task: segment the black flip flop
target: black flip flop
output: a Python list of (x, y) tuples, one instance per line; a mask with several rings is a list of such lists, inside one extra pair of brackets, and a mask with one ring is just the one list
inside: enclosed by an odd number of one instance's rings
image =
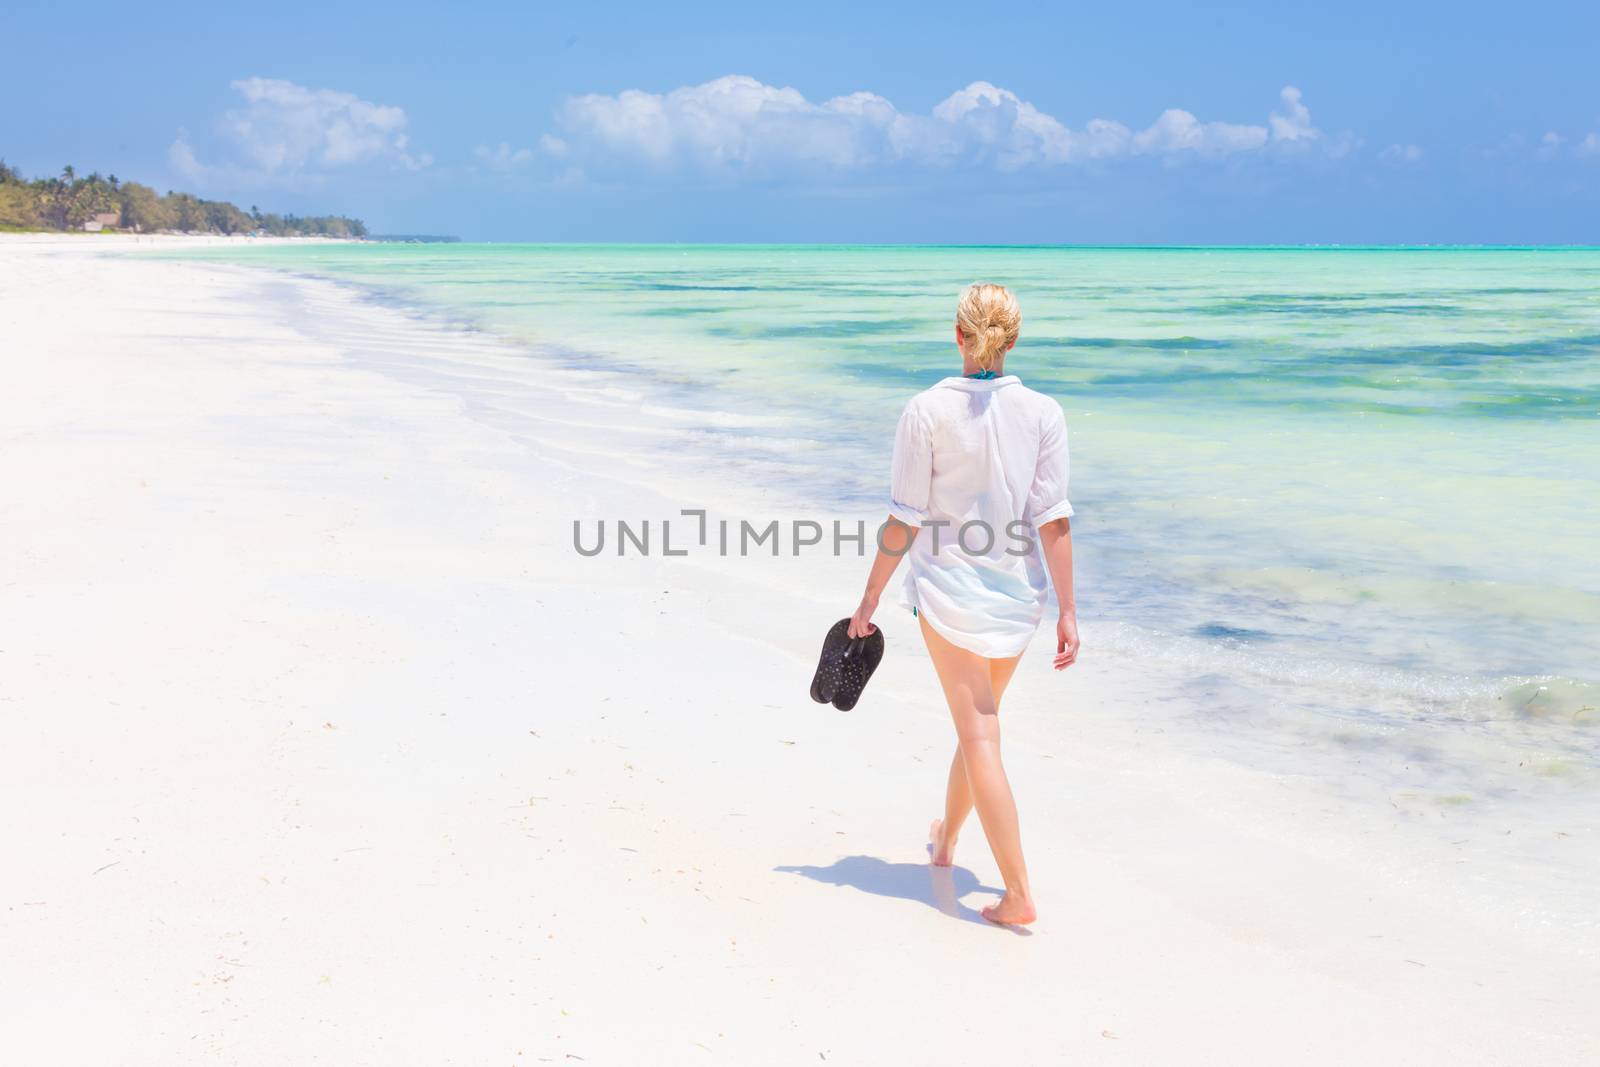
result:
[(830, 703), (840, 711), (849, 711), (856, 705), (868, 681), (881, 661), (884, 653), (885, 643), (881, 628), (876, 628), (867, 637), (854, 639), (848, 638), (849, 618), (834, 623), (826, 635), (817, 669), (810, 687), (810, 698), (819, 703)]

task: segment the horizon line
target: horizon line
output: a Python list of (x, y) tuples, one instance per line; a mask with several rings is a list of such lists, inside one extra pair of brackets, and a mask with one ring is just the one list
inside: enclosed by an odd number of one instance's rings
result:
[(422, 243), (562, 247), (757, 247), (780, 248), (901, 248), (946, 249), (1174, 251), (1357, 251), (1372, 250), (1401, 251), (1453, 250), (1516, 251), (1600, 251), (1600, 244), (1566, 243), (1494, 243), (1490, 242), (1386, 243), (1303, 242), (1299, 243), (1081, 243), (1067, 242), (1029, 243), (877, 241), (740, 241), (660, 240), (656, 241), (594, 240), (483, 239), (437, 235), (449, 239), (430, 242), (406, 241), (398, 234), (392, 241), (382, 234), (354, 240), (350, 243)]

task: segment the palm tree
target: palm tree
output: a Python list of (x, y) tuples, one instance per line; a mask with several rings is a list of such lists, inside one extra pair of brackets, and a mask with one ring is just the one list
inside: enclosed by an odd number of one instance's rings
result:
[(53, 229), (64, 229), (66, 222), (65, 183), (61, 179), (51, 178), (34, 183), (37, 199), (37, 211), (40, 216), (48, 221)]
[(62, 179), (68, 182), (75, 180), (76, 176), (75, 168), (69, 164), (64, 166), (61, 175)]

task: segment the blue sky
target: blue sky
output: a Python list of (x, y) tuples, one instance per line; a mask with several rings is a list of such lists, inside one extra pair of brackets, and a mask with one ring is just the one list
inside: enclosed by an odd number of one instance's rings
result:
[(0, 155), (30, 175), (76, 166), (276, 210), (357, 213), (379, 232), (444, 232), (476, 239), (1222, 243), (1379, 242), (1600, 243), (1600, 4), (925, 4), (451, 5), (336, 3), (226, 8), (213, 2), (140, 8), (85, 2), (63, 11), (31, 1), (9, 10), (0, 80)]

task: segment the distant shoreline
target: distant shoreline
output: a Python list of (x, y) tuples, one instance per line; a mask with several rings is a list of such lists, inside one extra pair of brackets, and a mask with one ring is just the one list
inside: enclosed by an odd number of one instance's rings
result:
[(310, 244), (344, 245), (367, 243), (364, 239), (315, 236), (263, 236), (192, 233), (136, 233), (124, 231), (106, 231), (97, 233), (76, 231), (0, 231), (0, 245), (45, 245), (58, 244), (79, 247), (101, 240), (109, 247), (125, 247), (131, 243), (188, 246)]
[(345, 245), (378, 244), (463, 244), (459, 238), (439, 236), (382, 235), (363, 237), (338, 237), (312, 234), (289, 235), (226, 234), (165, 231), (150, 233), (125, 230), (81, 231), (0, 229), (0, 242), (21, 243), (43, 243), (63, 241), (78, 245), (83, 242), (101, 239), (118, 242), (135, 241), (208, 245), (217, 244), (239, 245), (312, 244)]
[(303, 216), (262, 211), (252, 204), (247, 212), (229, 201), (205, 199), (186, 192), (170, 190), (163, 195), (148, 185), (94, 172), (81, 177), (72, 165), (65, 166), (57, 177), (24, 178), (20, 171), (0, 160), (0, 229), (36, 232), (79, 232), (130, 231), (136, 233), (201, 233), (225, 235), (363, 237), (369, 235), (363, 220), (343, 215)]

